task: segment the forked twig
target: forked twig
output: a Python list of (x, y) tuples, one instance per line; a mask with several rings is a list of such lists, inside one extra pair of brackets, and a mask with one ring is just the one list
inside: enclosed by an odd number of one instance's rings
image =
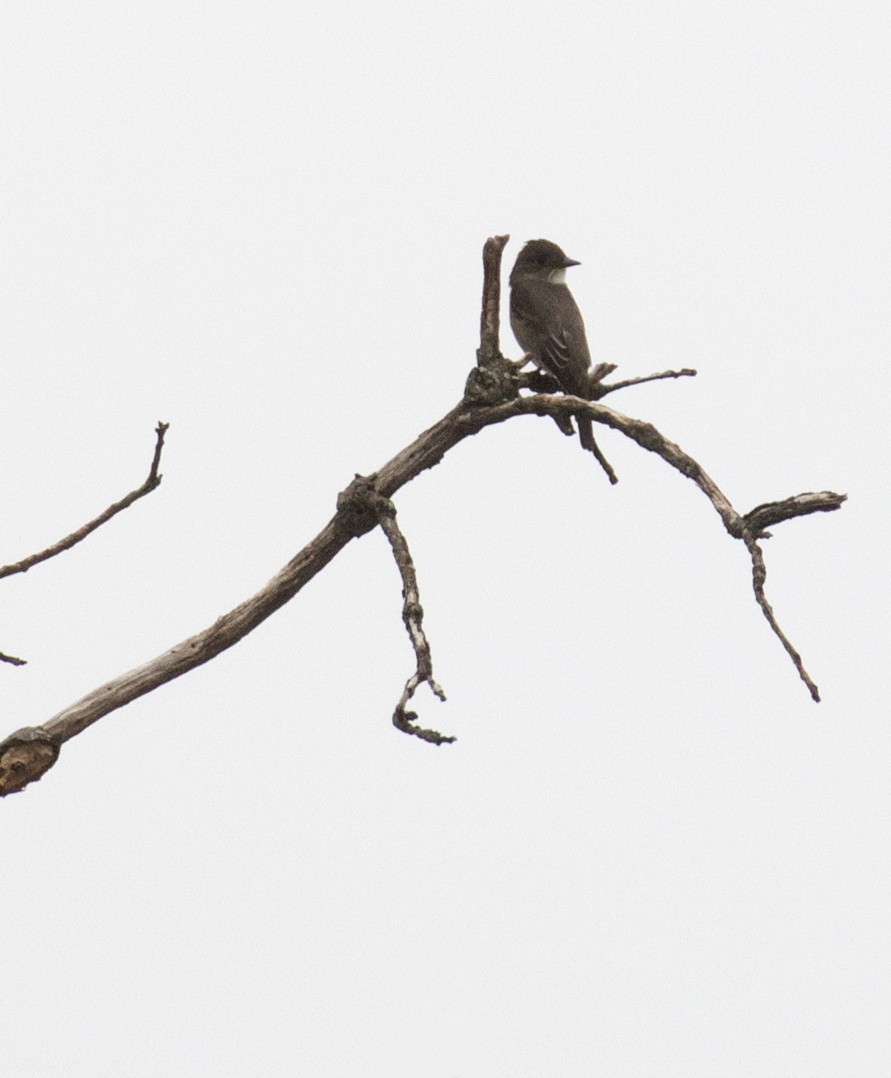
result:
[(420, 684), (427, 683), (435, 696), (443, 702), (446, 698), (443, 689), (433, 677), (431, 649), (423, 628), (423, 613), (415, 569), (407, 541), (397, 522), (395, 505), (375, 488), (375, 477), (357, 476), (339, 499), (339, 509), (364, 532), (372, 514), (380, 526), (389, 543), (402, 580), (403, 607), (402, 616), (416, 658), (416, 669), (407, 681), (393, 714), (393, 724), (400, 730), (433, 744), (452, 743), (456, 738), (415, 725), (418, 718), (417, 712), (405, 710)]

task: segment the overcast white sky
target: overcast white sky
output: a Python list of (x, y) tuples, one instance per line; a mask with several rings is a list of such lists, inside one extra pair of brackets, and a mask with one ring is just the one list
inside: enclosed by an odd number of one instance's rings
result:
[(595, 359), (617, 362), (624, 377), (690, 364), (700, 377), (628, 390), (608, 403), (653, 422), (698, 459), (740, 509), (809, 489), (849, 492), (843, 511), (783, 525), (767, 545), (769, 598), (825, 696), (815, 706), (752, 600), (748, 559), (692, 484), (613, 432), (599, 437), (621, 478), (617, 488), (548, 420), (520, 419), (465, 443), (396, 498), (415, 560), (444, 704), (420, 695), (422, 721), (460, 738), (439, 750), (395, 732), (389, 718), (411, 666), (397, 574), (380, 533), (351, 544), (304, 593), (230, 653), (102, 721), (69, 744), (46, 779), (0, 805), (3, 862), (0, 1051), (3, 1074), (25, 1078), (209, 1075), (416, 1078), (887, 1076), (891, 1071), (891, 878), (888, 691), (889, 15), (881, 3), (657, 3), (28, 3), (5, 0), (0, 10), (0, 350), (3, 359), (0, 563), (42, 548), (143, 480), (158, 419), (171, 422), (161, 489), (69, 554), (2, 584), (1, 650), (28, 658), (24, 669), (1, 667), (4, 733), (44, 720), (100, 683), (158, 654), (250, 595), (324, 525), (352, 474), (374, 470), (457, 402), (477, 344), (483, 240), (509, 231), (508, 266), (523, 240), (545, 235), (583, 263), (571, 276)]

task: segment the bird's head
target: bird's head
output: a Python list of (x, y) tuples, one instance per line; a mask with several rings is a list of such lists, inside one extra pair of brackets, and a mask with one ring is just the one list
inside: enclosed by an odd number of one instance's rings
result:
[(581, 263), (568, 257), (558, 245), (545, 239), (537, 239), (527, 242), (520, 252), (511, 273), (511, 280), (520, 277), (532, 277), (558, 284), (565, 283), (565, 269)]

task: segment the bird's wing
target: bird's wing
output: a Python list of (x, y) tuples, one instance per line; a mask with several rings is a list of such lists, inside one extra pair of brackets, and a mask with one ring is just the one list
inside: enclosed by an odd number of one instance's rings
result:
[(542, 358), (546, 365), (565, 386), (567, 377), (571, 380), (578, 367), (577, 350), (577, 343), (571, 331), (564, 327), (558, 332), (550, 332), (542, 341)]

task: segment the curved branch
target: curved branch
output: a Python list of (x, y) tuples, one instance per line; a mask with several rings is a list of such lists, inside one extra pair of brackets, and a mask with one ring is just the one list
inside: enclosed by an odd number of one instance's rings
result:
[(378, 492), (372, 478), (357, 476), (338, 500), (338, 508), (349, 513), (364, 533), (373, 519), (377, 521), (389, 543), (402, 580), (403, 608), (402, 617), (415, 654), (416, 669), (407, 681), (393, 716), (393, 723), (397, 729), (437, 745), (456, 741), (454, 737), (442, 735), (438, 731), (417, 726), (418, 714), (405, 710), (420, 684), (427, 683), (438, 700), (445, 701), (445, 693), (433, 676), (431, 649), (422, 625), (424, 615), (414, 565), (407, 542), (396, 520), (396, 508), (392, 501)]
[[(358, 519), (346, 499), (323, 529), (254, 596), (242, 603), (210, 626), (146, 663), (110, 681), (54, 716), (38, 728), (62, 743), (75, 736), (102, 717), (215, 657), (246, 635), (297, 594), (307, 582), (323, 569), (352, 539), (376, 526), (377, 518)], [(485, 407), (461, 402), (370, 477), (376, 491), (387, 499), (427, 469), (435, 467), (452, 447), (483, 430), (520, 415), (567, 416), (586, 409), (596, 422), (609, 426), (658, 456), (695, 483), (709, 499), (731, 537), (744, 538), (744, 520), (699, 463), (666, 438), (651, 424), (623, 415), (603, 405), (567, 396), (533, 395)]]
[(767, 600), (764, 589), (767, 574), (763, 554), (757, 541), (751, 533), (745, 533), (742, 538), (749, 552), (752, 561), (753, 587), (756, 599), (767, 621), (787, 652), (815, 702), (820, 702), (819, 689), (805, 669), (800, 655), (782, 630), (777, 621), (771, 605)]
[(414, 566), (407, 542), (396, 521), (396, 511), (390, 499), (383, 499), (380, 508), (380, 524), (391, 546), (403, 583), (403, 620), (416, 657), (416, 669), (406, 682), (403, 692), (394, 711), (393, 724), (399, 729), (434, 744), (452, 743), (455, 737), (442, 735), (438, 731), (417, 726), (417, 713), (405, 710), (420, 684), (426, 683), (441, 702), (447, 699), (442, 688), (433, 676), (431, 649), (422, 625), (424, 615)]
[[(292, 598), (353, 539), (381, 525), (387, 533), (403, 577), (405, 621), (416, 652), (417, 670), (407, 683), (396, 712), (411, 724), (415, 716), (404, 709), (419, 683), (425, 679), (439, 696), (442, 692), (433, 680), (428, 647), (422, 630), (417, 585), (407, 547), (386, 500), (425, 470), (436, 466), (453, 446), (487, 428), (521, 415), (548, 416), (562, 426), (582, 411), (657, 455), (697, 485), (717, 512), (729, 535), (744, 542), (752, 559), (756, 599), (816, 700), (820, 698), (797, 653), (779, 627), (764, 594), (765, 567), (757, 542), (765, 525), (806, 513), (840, 508), (845, 496), (831, 493), (807, 494), (760, 506), (742, 517), (700, 464), (648, 423), (624, 415), (598, 403), (573, 396), (541, 394), (520, 397), (520, 366), (502, 358), (497, 346), (497, 306), (493, 299), (498, 260), (507, 237), (497, 237), (487, 263), (482, 336), (496, 342), (485, 357), (479, 352), (477, 365), (468, 378), (464, 397), (452, 410), (369, 477), (359, 477), (339, 496), (336, 514), (309, 543), (257, 593), (209, 626), (156, 658), (98, 688), (40, 726), (20, 731), (0, 744), (0, 796), (38, 778), (54, 761), (53, 750), (105, 715), (211, 659), (234, 644)], [(692, 374), (686, 370), (638, 378), (601, 388), (607, 392), (644, 381)], [(411, 732), (439, 743), (450, 739), (411, 726)], [(11, 752), (15, 761), (15, 775), (5, 767)], [(24, 760), (29, 744), (34, 746), (34, 756)]]
[(160, 422), (156, 428), (156, 442), (149, 474), (143, 483), (124, 497), (110, 506), (95, 518), (43, 551), (33, 554), (19, 561), (0, 568), (0, 579), (19, 573), (25, 572), (34, 566), (53, 557), (71, 548), (123, 510), (158, 487), (162, 479), (159, 470), (165, 435), (170, 425), (166, 423)]

